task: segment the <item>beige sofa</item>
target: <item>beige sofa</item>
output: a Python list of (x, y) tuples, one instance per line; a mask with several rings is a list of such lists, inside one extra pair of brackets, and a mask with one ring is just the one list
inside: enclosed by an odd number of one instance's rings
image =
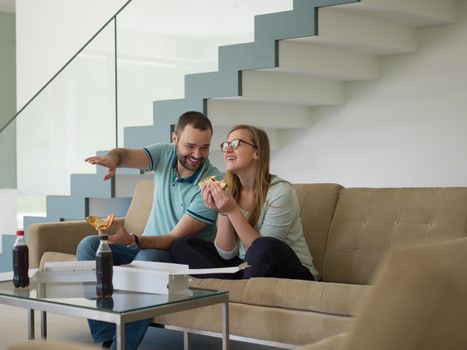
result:
[[(357, 305), (365, 299), (371, 288), (369, 284), (377, 266), (386, 253), (397, 248), (423, 243), (443, 241), (466, 236), (467, 228), (467, 188), (345, 188), (336, 184), (300, 184), (295, 186), (301, 206), (304, 231), (316, 266), (321, 275), (321, 282), (260, 278), (242, 281), (233, 281), (210, 279), (193, 281), (193, 285), (206, 288), (230, 290), (230, 329), (232, 335), (249, 338), (272, 344), (289, 344), (298, 345), (312, 343), (346, 331), (350, 324)], [(72, 259), (78, 242), (89, 233), (89, 226), (84, 222), (62, 222), (56, 223), (30, 225), (29, 231), (30, 260), (33, 267), (48, 261)], [(184, 327), (195, 330), (220, 332), (220, 311), (218, 307), (207, 307), (201, 310), (184, 312), (156, 318), (154, 322), (179, 327)], [(141, 181), (138, 185), (125, 221), (125, 226), (130, 232), (141, 233), (151, 206), (152, 186), (151, 181)]]
[[(458, 239), (404, 248), (391, 252), (384, 258), (377, 271), (373, 287), (367, 299), (358, 309), (358, 316), (352, 321), (348, 334), (344, 333), (299, 348), (299, 350), (421, 350), (462, 350), (467, 348), (467, 333), (464, 329), (467, 322), (467, 267), (467, 237)], [(78, 344), (49, 341), (29, 341), (7, 347), (8, 350), (39, 350), (46, 349), (89, 350), (94, 348)]]

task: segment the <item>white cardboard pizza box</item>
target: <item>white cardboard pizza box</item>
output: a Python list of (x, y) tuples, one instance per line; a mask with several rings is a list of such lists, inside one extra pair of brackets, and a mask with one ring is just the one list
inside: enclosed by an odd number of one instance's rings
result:
[[(188, 265), (167, 263), (140, 261), (134, 261), (131, 264), (113, 267), (113, 285), (115, 290), (122, 290), (162, 294), (180, 293), (188, 290), (190, 275), (218, 273), (234, 273), (246, 267), (244, 264), (234, 267), (210, 269), (189, 269)], [(44, 271), (37, 271), (33, 278), (39, 283), (44, 282), (96, 282), (95, 261), (69, 261), (67, 262), (56, 262), (46, 263), (44, 267)]]

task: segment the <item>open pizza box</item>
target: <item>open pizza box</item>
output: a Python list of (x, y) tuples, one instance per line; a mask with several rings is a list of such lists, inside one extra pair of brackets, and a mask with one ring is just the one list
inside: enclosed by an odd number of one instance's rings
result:
[[(235, 273), (247, 267), (247, 265), (243, 264), (234, 267), (205, 269), (189, 269), (188, 265), (170, 263), (166, 263), (142, 261), (134, 261), (129, 265), (113, 266), (113, 286), (115, 290), (121, 290), (150, 293), (163, 294), (182, 293), (189, 290), (189, 279), (191, 275), (197, 275), (221, 273)], [(95, 261), (68, 261), (66, 262), (53, 262), (45, 263), (44, 270), (39, 270), (31, 277), (39, 283), (86, 282), (96, 282)]]

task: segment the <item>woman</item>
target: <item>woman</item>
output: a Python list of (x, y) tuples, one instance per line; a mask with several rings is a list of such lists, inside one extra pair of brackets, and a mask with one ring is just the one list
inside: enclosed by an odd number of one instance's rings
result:
[(219, 183), (213, 182), (202, 186), (202, 196), (206, 206), (217, 210), (219, 214), (217, 231), (214, 244), (194, 237), (178, 238), (172, 245), (171, 254), (176, 262), (187, 264), (192, 268), (206, 268), (236, 266), (246, 261), (250, 266), (236, 274), (228, 274), (204, 275), (204, 277), (214, 277), (238, 279), (244, 279), (252, 277), (274, 277), (295, 279), (316, 280), (318, 276), (313, 264), (303, 233), (300, 218), (300, 210), (295, 191), (289, 183), (269, 173), (270, 149), (267, 134), (261, 129), (246, 125), (238, 125), (229, 132), (227, 141), (221, 144), (226, 168), (226, 177), (227, 189), (223, 191)]

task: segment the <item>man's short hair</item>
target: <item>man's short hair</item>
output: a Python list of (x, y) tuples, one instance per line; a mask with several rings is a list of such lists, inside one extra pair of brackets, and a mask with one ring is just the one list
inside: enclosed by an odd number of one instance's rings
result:
[(189, 111), (182, 114), (179, 118), (175, 127), (175, 132), (179, 137), (186, 126), (189, 125), (196, 129), (203, 130), (201, 131), (209, 130), (213, 133), (212, 125), (209, 119), (203, 113), (195, 111)]

